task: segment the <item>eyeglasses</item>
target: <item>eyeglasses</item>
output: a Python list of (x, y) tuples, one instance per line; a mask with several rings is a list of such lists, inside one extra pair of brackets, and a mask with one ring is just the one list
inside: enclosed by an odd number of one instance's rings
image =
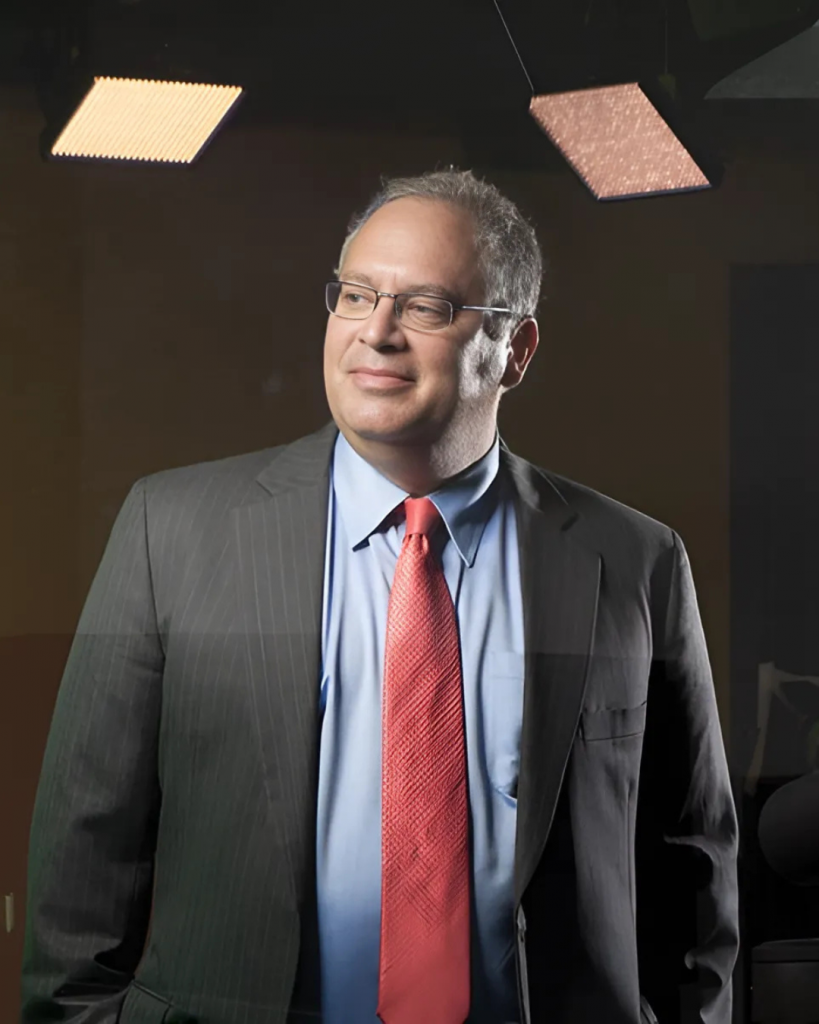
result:
[(396, 294), (381, 292), (366, 286), (348, 282), (334, 281), (326, 284), (326, 306), (330, 313), (345, 319), (362, 320), (370, 316), (381, 297), (388, 297), (394, 300), (395, 315), (401, 323), (414, 330), (431, 333), (446, 329), (452, 323), (455, 311), (468, 310), (513, 314), (512, 310), (504, 308), (458, 305), (440, 297), (413, 293)]

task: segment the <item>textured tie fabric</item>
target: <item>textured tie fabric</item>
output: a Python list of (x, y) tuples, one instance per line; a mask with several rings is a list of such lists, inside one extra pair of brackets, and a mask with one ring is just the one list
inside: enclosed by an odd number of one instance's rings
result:
[(441, 566), (430, 547), (429, 535), (440, 522), (440, 514), (429, 498), (405, 499), (406, 531), (390, 594), (386, 635), (382, 717), (382, 892), (378, 1017), (385, 1024), (463, 1024), (470, 1011), (470, 948), (467, 778), (459, 642), (454, 607)]

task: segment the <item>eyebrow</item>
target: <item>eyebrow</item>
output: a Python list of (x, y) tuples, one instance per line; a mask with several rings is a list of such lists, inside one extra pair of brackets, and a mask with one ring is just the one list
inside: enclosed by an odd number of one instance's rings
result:
[[(420, 283), (411, 285), (403, 289), (403, 293), (418, 293), (436, 296), (447, 299), (457, 305), (461, 304), (461, 298), (450, 290), (438, 284), (430, 283)], [(353, 282), (365, 284), (377, 290), (372, 278), (364, 272), (351, 271), (345, 274), (343, 279)]]

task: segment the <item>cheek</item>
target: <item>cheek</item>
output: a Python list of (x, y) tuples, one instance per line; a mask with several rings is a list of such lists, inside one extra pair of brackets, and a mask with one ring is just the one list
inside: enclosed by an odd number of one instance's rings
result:
[(331, 369), (337, 366), (347, 348), (346, 334), (342, 328), (331, 322), (326, 329), (324, 347), (324, 364), (327, 369)]
[(469, 372), (463, 352), (442, 353), (434, 362), (427, 363), (428, 380), (434, 382), (433, 387), (440, 393), (455, 394), (462, 391), (464, 382), (469, 379)]

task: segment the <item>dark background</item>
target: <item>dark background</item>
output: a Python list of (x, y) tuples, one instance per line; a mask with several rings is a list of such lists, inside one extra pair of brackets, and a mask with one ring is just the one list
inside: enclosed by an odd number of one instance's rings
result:
[[(281, 444), (329, 421), (322, 380), (323, 283), (331, 276), (351, 213), (363, 207), (383, 174), (413, 174), (451, 162), (489, 177), (533, 219), (547, 259), (540, 348), (522, 385), (501, 404), (501, 433), (514, 452), (662, 520), (681, 534), (691, 557), (743, 825), (746, 943), (819, 932), (804, 894), (766, 876), (751, 837), (757, 808), (741, 793), (756, 735), (757, 665), (771, 659), (790, 671), (816, 674), (813, 508), (816, 497), (816, 267), (819, 263), (819, 138), (814, 102), (705, 105), (700, 101), (708, 84), (793, 32), (795, 4), (694, 2), (671, 6), (671, 61), (682, 121), (718, 158), (725, 173), (714, 191), (610, 204), (597, 204), (525, 114), (529, 89), (491, 3), (417, 5), (388, 19), (377, 5), (266, 7), (250, 4), (72, 3), (40, 6), (36, 46), (21, 4), (0, 11), (0, 641), (0, 802), (4, 815), (0, 894), (14, 896), (15, 927), (0, 933), (0, 1020), (14, 1021), (18, 1008), (29, 821), (53, 702), (77, 619), (117, 510), (134, 480), (148, 472)], [(70, 74), (93, 59), (119, 66), (220, 70), (223, 80), (254, 83), (241, 109), (192, 168), (43, 162), (38, 149)], [(630, 68), (652, 76), (664, 71), (665, 22), (657, 4), (594, 3), (588, 26), (571, 3), (553, 5), (501, 4), (538, 88), (607, 80)], [(742, 962), (737, 973), (737, 1022), (747, 1018), (747, 980)], [(766, 765), (772, 787), (793, 772), (773, 757)], [(277, 290), (294, 297), (285, 315), (272, 312)], [(133, 30), (115, 42), (125, 18)], [(785, 723), (786, 738), (803, 726)]]
[[(756, 836), (759, 814), (769, 796), (781, 785), (819, 767), (817, 736), (819, 715), (819, 532), (816, 527), (819, 504), (819, 330), (819, 263), (804, 265), (735, 265), (731, 275), (731, 647), (733, 758), (741, 791), (737, 797), (743, 820), (743, 961), (747, 969), (752, 946), (766, 941), (819, 936), (819, 887), (796, 887), (774, 874), (761, 855)], [(771, 700), (761, 761), (748, 776), (757, 737), (757, 696), (755, 684), (760, 664), (770, 663), (790, 676), (782, 684), (782, 697)]]

